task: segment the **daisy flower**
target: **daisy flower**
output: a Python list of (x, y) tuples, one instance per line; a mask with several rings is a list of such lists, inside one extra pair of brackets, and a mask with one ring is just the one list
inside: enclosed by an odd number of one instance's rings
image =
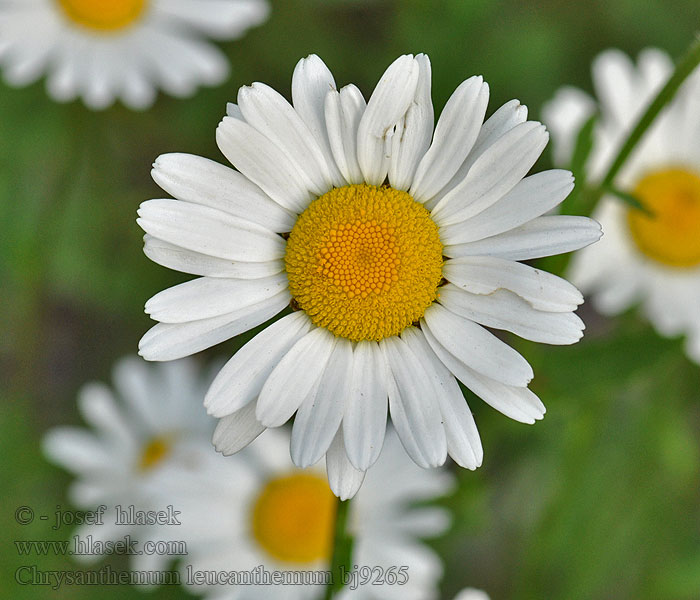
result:
[(222, 52), (203, 40), (202, 36), (227, 40), (241, 37), (248, 28), (262, 23), (268, 15), (267, 0), (0, 0), (0, 63), (7, 83), (16, 87), (30, 84), (46, 72), (48, 94), (57, 101), (69, 101), (81, 96), (87, 106), (94, 109), (105, 109), (118, 97), (130, 108), (143, 109), (153, 104), (157, 87), (174, 96), (190, 96), (199, 84), (218, 85), (228, 75), (228, 63)]
[[(134, 531), (134, 527), (117, 524), (116, 504), (125, 509), (132, 504), (136, 510), (163, 510), (173, 499), (156, 500), (155, 481), (161, 471), (175, 465), (181, 471), (196, 470), (211, 451), (209, 440), (214, 423), (206, 414), (198, 400), (212, 378), (199, 376), (192, 361), (183, 360), (154, 367), (135, 357), (127, 357), (116, 364), (113, 377), (116, 396), (106, 385), (98, 383), (87, 384), (81, 389), (78, 401), (79, 411), (93, 431), (77, 427), (56, 427), (47, 432), (43, 440), (44, 453), (49, 459), (75, 474), (76, 479), (69, 488), (69, 497), (74, 505), (83, 509), (93, 509), (101, 504), (107, 506), (101, 525), (85, 525), (77, 532), (83, 540), (89, 535), (96, 541), (119, 539)], [(137, 568), (151, 568), (159, 556), (133, 555)], [(142, 540), (159, 540), (158, 527), (147, 527), (146, 534), (141, 527)], [(97, 560), (99, 555), (75, 555), (76, 558)]]
[[(586, 293), (590, 293), (596, 309), (606, 314), (616, 314), (640, 302), (644, 313), (661, 335), (669, 336), (686, 335), (686, 352), (692, 360), (700, 362), (700, 199), (700, 72), (693, 74), (648, 130), (616, 179), (614, 186), (635, 196), (652, 214), (646, 214), (609, 195), (602, 198), (593, 215), (607, 232), (603, 241), (575, 255), (570, 270), (571, 279)], [(600, 180), (621, 144), (673, 71), (673, 63), (663, 51), (648, 49), (640, 53), (636, 65), (621, 51), (612, 50), (602, 53), (594, 62), (592, 71), (598, 103), (579, 90), (568, 88), (561, 90), (542, 112), (553, 131), (557, 160), (566, 164), (581, 125), (597, 107), (600, 113), (594, 132), (594, 143), (587, 168), (593, 181)]]
[(153, 180), (177, 199), (154, 199), (141, 204), (138, 222), (145, 231), (145, 253), (159, 264), (201, 277), (158, 293), (146, 303), (146, 311), (157, 323), (140, 341), (140, 354), (149, 360), (169, 360), (195, 353), (265, 322), (291, 306), (291, 310), (244, 345), (222, 369), (206, 395), (205, 407), (220, 420), (215, 437), (216, 448), (228, 454), (239, 450), (267, 428), (281, 426), (295, 414), (290, 456), (300, 468), (312, 465), (335, 447), (331, 483), (337, 494), (375, 462), (381, 451), (388, 411), (407, 452), (420, 467), (440, 466), (449, 454), (459, 464), (473, 470), (482, 463), (482, 446), (457, 378), (496, 409), (521, 422), (534, 423), (546, 410), (527, 386), (534, 374), (526, 359), (484, 327), (508, 330), (528, 339), (553, 344), (572, 344), (582, 336), (583, 323), (573, 312), (583, 299), (570, 283), (517, 261), (573, 250), (597, 240), (600, 226), (586, 217), (540, 216), (561, 202), (574, 186), (571, 173), (557, 169), (525, 177), (549, 139), (543, 125), (526, 120), (526, 109), (515, 100), (503, 105), (484, 123), (489, 88), (480, 77), (472, 77), (457, 87), (434, 127), (430, 61), (422, 54), (401, 56), (386, 70), (367, 102), (357, 87), (349, 84), (338, 91), (328, 67), (314, 54), (298, 62), (292, 80), (292, 104), (262, 82), (242, 88), (216, 131), (218, 146), (236, 170), (190, 154), (167, 154), (156, 159)]
[[(169, 534), (187, 542), (188, 556), (180, 563), (181, 581), (192, 584), (190, 591), (206, 594), (207, 600), (243, 600), (255, 598), (301, 600), (321, 597), (328, 580), (337, 501), (329, 489), (325, 473), (317, 466), (302, 470), (293, 464), (284, 450), (290, 440), (285, 429), (269, 431), (234, 458), (228, 460), (212, 452), (203, 468), (180, 475), (171, 470), (160, 474), (163, 484), (160, 488), (164, 498), (176, 498), (183, 514), (182, 525)], [(389, 429), (384, 450), (349, 509), (347, 530), (354, 538), (352, 561), (356, 571), (355, 585), (346, 587), (339, 597), (356, 599), (393, 598), (426, 600), (437, 596), (437, 585), (443, 569), (438, 555), (419, 539), (439, 535), (449, 527), (450, 515), (446, 509), (433, 506), (412, 506), (417, 502), (424, 503), (449, 492), (454, 485), (453, 477), (444, 469), (422, 470), (407, 458), (393, 430)], [(387, 571), (392, 566), (397, 577), (396, 583), (375, 585), (364, 568)], [(297, 585), (277, 584), (259, 574), (263, 572), (286, 572), (297, 577)], [(258, 571), (257, 580), (244, 585), (233, 585), (227, 574)]]

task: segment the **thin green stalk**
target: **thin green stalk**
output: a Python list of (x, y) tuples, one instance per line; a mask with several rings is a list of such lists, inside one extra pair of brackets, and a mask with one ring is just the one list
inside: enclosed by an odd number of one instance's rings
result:
[(331, 583), (326, 587), (324, 600), (331, 600), (344, 586), (344, 581), (342, 576), (342, 572), (349, 573), (351, 568), (351, 561), (353, 540), (347, 529), (348, 512), (350, 500), (337, 502), (333, 548), (331, 563)]
[(700, 35), (692, 44), (678, 63), (671, 77), (641, 117), (625, 141), (598, 188), (598, 196), (611, 187), (614, 179), (646, 131), (667, 103), (671, 101), (682, 84), (700, 63)]

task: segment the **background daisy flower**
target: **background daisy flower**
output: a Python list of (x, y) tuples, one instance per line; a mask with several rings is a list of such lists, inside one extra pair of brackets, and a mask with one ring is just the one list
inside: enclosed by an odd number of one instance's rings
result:
[(375, 462), (381, 450), (388, 410), (407, 453), (421, 467), (441, 466), (448, 452), (458, 464), (473, 470), (482, 463), (482, 449), (474, 421), (457, 382), (457, 378), (496, 409), (521, 422), (534, 423), (546, 409), (527, 386), (534, 373), (524, 358), (483, 326), (506, 330), (528, 339), (551, 344), (571, 344), (580, 339), (584, 325), (573, 312), (583, 299), (569, 282), (517, 261), (574, 250), (599, 239), (599, 225), (586, 217), (540, 216), (560, 203), (574, 187), (569, 171), (553, 170), (526, 177), (548, 141), (543, 125), (526, 120), (526, 109), (513, 99), (483, 123), (489, 92), (481, 77), (471, 77), (457, 88), (434, 126), (430, 61), (423, 54), (400, 56), (384, 73), (367, 103), (353, 84), (338, 90), (327, 66), (314, 54), (298, 63), (292, 81), (293, 106), (262, 82), (242, 88), (217, 130), (217, 145), (238, 171), (197, 156), (173, 153), (156, 159), (153, 179), (176, 199), (149, 200), (140, 206), (138, 223), (146, 231), (145, 252), (154, 262), (202, 277), (165, 290), (146, 302), (146, 313), (159, 322), (140, 340), (140, 354), (149, 360), (169, 360), (198, 352), (269, 320), (291, 304), (294, 311), (271, 324), (238, 351), (217, 376), (204, 401), (209, 413), (221, 419), (215, 436), (218, 448), (227, 454), (239, 450), (267, 428), (281, 426), (296, 413), (291, 440), (291, 459), (302, 468), (316, 463), (332, 446), (339, 448), (330, 483), (338, 495)]
[[(700, 188), (700, 72), (695, 72), (654, 122), (615, 180), (616, 187), (635, 196), (652, 214), (630, 207), (611, 195), (603, 196), (593, 215), (601, 223), (606, 234), (601, 243), (577, 253), (572, 262), (569, 276), (583, 291), (591, 294), (595, 307), (605, 314), (616, 314), (638, 303), (659, 333), (666, 336), (687, 335), (686, 352), (691, 359), (700, 362)], [(599, 179), (622, 142), (671, 74), (674, 64), (662, 50), (648, 49), (640, 53), (636, 66), (622, 51), (610, 50), (598, 56), (593, 65), (593, 78), (598, 99), (597, 103), (580, 90), (565, 87), (542, 111), (554, 134), (555, 157), (564, 165), (570, 157), (574, 141), (583, 122), (598, 108), (600, 115), (594, 131), (594, 141), (587, 167), (593, 180)]]
[[(317, 467), (301, 470), (291, 462), (285, 448), (290, 440), (285, 430), (271, 430), (234, 458), (226, 459), (212, 452), (201, 469), (179, 473), (175, 464), (160, 473), (162, 498), (175, 500), (185, 516), (180, 527), (161, 532), (186, 541), (188, 554), (180, 563), (183, 581), (194, 581), (193, 573), (201, 572), (202, 584), (188, 589), (206, 595), (207, 600), (262, 598), (304, 599), (322, 597), (325, 585), (303, 581), (298, 585), (211, 585), (211, 573), (250, 572), (260, 565), (267, 571), (309, 572), (329, 569), (337, 501), (329, 489), (323, 470)], [(384, 451), (349, 509), (348, 531), (354, 538), (352, 565), (385, 569), (404, 566), (407, 576), (403, 584), (359, 585), (353, 590), (345, 588), (338, 598), (435, 598), (443, 567), (440, 558), (420, 539), (439, 535), (449, 527), (450, 516), (446, 509), (434, 506), (413, 506), (418, 502), (425, 503), (449, 492), (454, 484), (453, 477), (443, 469), (423, 470), (408, 460), (396, 435), (389, 429)]]
[(203, 36), (227, 40), (242, 36), (248, 28), (262, 23), (268, 15), (267, 0), (4, 0), (0, 5), (0, 62), (7, 84), (24, 87), (47, 72), (47, 91), (56, 101), (68, 101), (80, 96), (89, 108), (103, 109), (119, 98), (130, 108), (143, 109), (153, 104), (158, 87), (173, 96), (190, 96), (198, 85), (218, 85), (228, 75), (228, 64), (223, 54), (214, 46), (204, 41)]
[[(43, 440), (44, 454), (52, 461), (76, 475), (76, 480), (69, 486), (69, 498), (74, 505), (82, 509), (93, 509), (103, 503), (107, 507), (101, 524), (80, 526), (76, 533), (84, 540), (90, 535), (96, 541), (119, 539), (138, 530), (142, 540), (159, 540), (160, 534), (157, 526), (118, 525), (115, 506), (120, 505), (124, 509), (132, 504), (136, 510), (161, 510), (176, 499), (161, 498), (157, 492), (158, 473), (175, 465), (179, 471), (198, 470), (212, 449), (201, 441), (209, 437), (214, 424), (197, 401), (212, 377), (199, 375), (192, 360), (183, 360), (157, 366), (149, 365), (137, 357), (128, 357), (118, 362), (114, 370), (113, 380), (116, 396), (106, 385), (98, 383), (87, 384), (81, 390), (78, 401), (79, 411), (92, 430), (69, 426), (56, 427), (47, 432)], [(132, 556), (134, 569), (162, 568), (169, 557), (143, 554)], [(76, 555), (76, 560), (98, 560), (100, 555)]]

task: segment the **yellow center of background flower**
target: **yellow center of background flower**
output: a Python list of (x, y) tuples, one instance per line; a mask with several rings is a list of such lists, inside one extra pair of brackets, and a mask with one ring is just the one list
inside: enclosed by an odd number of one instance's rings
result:
[(111, 31), (120, 29), (130, 25), (141, 17), (146, 5), (147, 0), (57, 0), (64, 13), (73, 21), (83, 26), (93, 29), (104, 31)]
[(289, 236), (285, 259), (290, 291), (300, 308), (307, 312), (313, 323), (351, 341), (378, 340), (395, 335), (420, 318), (437, 296), (437, 289), (442, 276), (442, 249), (437, 228), (426, 209), (405, 192), (390, 188), (360, 184), (333, 189), (312, 202), (300, 216)]
[(146, 471), (151, 469), (163, 460), (171, 451), (171, 443), (167, 438), (163, 437), (154, 438), (144, 445), (139, 462), (139, 469), (142, 471)]
[(634, 194), (653, 215), (649, 215), (639, 210), (630, 209), (628, 213), (628, 222), (632, 237), (641, 251), (651, 258), (664, 264), (676, 267), (690, 267), (700, 264), (700, 176), (687, 170), (679, 169), (668, 169), (651, 173), (641, 179), (634, 190)]
[(330, 554), (337, 501), (331, 492), (325, 478), (315, 474), (300, 472), (271, 479), (265, 486), (254, 504), (252, 517), (254, 538), (269, 555), (281, 561), (297, 563), (307, 563), (329, 558)]

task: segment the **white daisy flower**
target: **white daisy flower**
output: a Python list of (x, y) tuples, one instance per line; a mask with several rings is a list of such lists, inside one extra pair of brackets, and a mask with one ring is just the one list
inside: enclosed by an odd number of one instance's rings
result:
[(228, 75), (228, 62), (221, 51), (203, 40), (202, 36), (227, 40), (240, 37), (251, 27), (262, 23), (268, 15), (267, 0), (0, 0), (0, 62), (7, 84), (21, 87), (33, 82), (47, 72), (47, 92), (57, 101), (69, 101), (81, 96), (87, 107), (102, 110), (119, 97), (130, 108), (143, 109), (153, 104), (158, 87), (175, 96), (190, 96), (198, 85), (218, 85)]
[[(301, 470), (292, 463), (284, 449), (289, 442), (288, 432), (279, 429), (266, 432), (260, 439), (231, 460), (212, 453), (204, 468), (181, 475), (173, 471), (161, 473), (162, 485), (160, 489), (165, 498), (175, 498), (183, 514), (182, 525), (169, 534), (187, 542), (188, 554), (180, 564), (181, 581), (192, 584), (190, 590), (206, 594), (207, 600), (221, 600), (261, 598), (307, 599), (322, 597), (328, 576), (313, 573), (329, 571), (337, 501), (329, 489), (324, 471), (316, 467)], [(426, 599), (435, 597), (443, 568), (438, 555), (419, 539), (438, 535), (448, 528), (451, 517), (446, 509), (433, 506), (412, 506), (417, 502), (425, 502), (448, 493), (453, 487), (453, 477), (444, 469), (424, 470), (408, 460), (395, 434), (390, 428), (383, 453), (349, 508), (347, 530), (354, 538), (352, 564), (357, 566), (356, 579), (338, 597), (355, 599), (390, 598)], [(299, 572), (298, 585), (278, 585), (260, 578), (260, 572)], [(221, 578), (232, 572), (242, 573), (258, 571), (258, 579), (246, 585), (231, 585)], [(373, 585), (380, 570), (385, 571), (394, 566), (395, 584)]]
[[(676, 97), (657, 118), (616, 178), (616, 187), (637, 197), (654, 215), (647, 215), (612, 196), (603, 196), (593, 215), (601, 223), (606, 234), (603, 241), (575, 255), (571, 268), (571, 279), (586, 293), (591, 293), (595, 308), (606, 314), (616, 314), (638, 303), (660, 334), (667, 336), (687, 335), (686, 351), (693, 360), (700, 362), (700, 205), (700, 74), (698, 70), (683, 86)], [(600, 180), (621, 144), (673, 71), (673, 63), (663, 51), (648, 49), (640, 53), (636, 66), (624, 53), (613, 50), (602, 53), (593, 63), (593, 78), (599, 102), (600, 117), (594, 132), (594, 144), (587, 168), (593, 181)], [(551, 123), (558, 160), (567, 162), (582, 123), (595, 110), (596, 102), (579, 90), (568, 88), (559, 92), (544, 110), (545, 120)]]
[(169, 360), (195, 353), (267, 321), (291, 304), (293, 310), (245, 344), (221, 371), (204, 399), (209, 413), (221, 419), (213, 441), (224, 454), (239, 451), (266, 428), (281, 426), (295, 414), (290, 456), (300, 468), (315, 464), (328, 451), (334, 493), (347, 498), (379, 455), (389, 413), (407, 452), (420, 467), (441, 466), (448, 452), (457, 463), (472, 470), (482, 464), (482, 444), (457, 379), (498, 410), (525, 424), (542, 418), (546, 408), (527, 386), (534, 373), (525, 359), (483, 326), (511, 331), (527, 339), (553, 344), (572, 344), (581, 337), (584, 325), (573, 312), (583, 299), (569, 282), (516, 261), (574, 250), (599, 238), (599, 225), (586, 217), (540, 216), (561, 202), (574, 186), (570, 172), (557, 169), (525, 177), (549, 139), (542, 124), (526, 121), (526, 108), (512, 100), (483, 122), (489, 91), (481, 77), (472, 77), (457, 87), (434, 128), (429, 59), (423, 54), (401, 56), (384, 73), (367, 103), (353, 84), (337, 91), (331, 72), (316, 55), (299, 61), (292, 80), (293, 105), (261, 82), (242, 88), (217, 130), (218, 146), (238, 171), (194, 155), (170, 154), (158, 157), (152, 173), (156, 182), (176, 199), (149, 200), (140, 206), (138, 223), (146, 232), (145, 253), (158, 264), (202, 277), (158, 293), (146, 303), (146, 312), (159, 322), (140, 340), (140, 354), (149, 360)]
[[(198, 376), (193, 361), (183, 360), (154, 367), (135, 357), (127, 357), (116, 364), (113, 377), (117, 396), (105, 384), (95, 383), (87, 384), (81, 390), (78, 401), (80, 412), (93, 431), (77, 427), (56, 427), (47, 432), (43, 440), (44, 452), (48, 458), (77, 476), (68, 490), (71, 503), (82, 509), (93, 509), (102, 504), (107, 507), (102, 519), (103, 524), (87, 525), (80, 528), (77, 534), (84, 540), (89, 535), (96, 541), (119, 539), (141, 528), (142, 540), (159, 540), (159, 528), (146, 526), (146, 534), (142, 528), (118, 524), (117, 505), (127, 511), (132, 504), (135, 511), (161, 510), (173, 502), (160, 500), (155, 482), (160, 472), (176, 465), (179, 471), (196, 470), (211, 451), (209, 440), (215, 421), (206, 415), (199, 400), (211, 381), (211, 376)], [(159, 556), (132, 556), (138, 568), (151, 568)], [(76, 556), (80, 560), (98, 559), (99, 555)]]

